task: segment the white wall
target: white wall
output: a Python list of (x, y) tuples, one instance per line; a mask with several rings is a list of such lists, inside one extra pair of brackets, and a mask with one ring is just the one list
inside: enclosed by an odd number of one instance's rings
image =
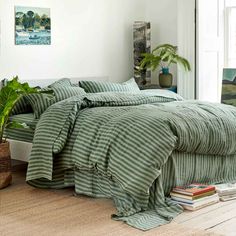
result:
[[(23, 79), (41, 79), (67, 77), (109, 76), (111, 81), (124, 81), (133, 75), (133, 56), (132, 25), (135, 20), (145, 20), (151, 22), (152, 32), (152, 46), (165, 43), (177, 44), (177, 0), (78, 0), (0, 0), (1, 37), (0, 60), (0, 78), (9, 78), (16, 74)], [(52, 45), (48, 46), (17, 46), (14, 42), (14, 5), (26, 6), (47, 7), (51, 8), (52, 30)], [(153, 72), (153, 82), (157, 82), (157, 72)], [(176, 67), (174, 66), (171, 70), (176, 80)]]
[[(151, 29), (152, 48), (160, 44), (167, 43), (174, 44), (172, 45), (177, 45), (177, 4), (178, 0), (148, 0), (147, 2), (146, 15), (146, 20), (151, 22)], [(170, 71), (173, 75), (174, 80), (174, 84), (176, 84), (177, 72), (177, 68), (175, 65), (170, 68)], [(153, 82), (159, 81), (158, 80), (158, 72), (156, 71), (152, 73), (152, 78)]]
[[(49, 0), (0, 0), (1, 39), (0, 60), (0, 78), (9, 78), (16, 74), (23, 79), (39, 79), (67, 77), (102, 76), (109, 76), (112, 81), (122, 81), (126, 80), (133, 75), (133, 56), (132, 27), (134, 20), (144, 20), (145, 14), (146, 0)], [(51, 8), (52, 32), (52, 45), (48, 46), (17, 46), (14, 42), (14, 5), (24, 6), (47, 7)]]

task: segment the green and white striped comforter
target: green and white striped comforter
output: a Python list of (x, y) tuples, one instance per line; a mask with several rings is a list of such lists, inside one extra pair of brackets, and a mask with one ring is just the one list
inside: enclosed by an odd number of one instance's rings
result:
[[(167, 223), (182, 211), (181, 207), (170, 202), (165, 196), (177, 182), (182, 184), (194, 180), (203, 180), (207, 182), (219, 181), (214, 170), (208, 172), (208, 179), (196, 177), (198, 173), (183, 180), (178, 181), (173, 176), (184, 176), (186, 171), (180, 174), (171, 172), (183, 168), (176, 163), (185, 163), (177, 161), (180, 152), (186, 157), (187, 167), (192, 171), (197, 158), (204, 157), (211, 163), (207, 167), (212, 166), (211, 158), (216, 164), (216, 158), (221, 158), (219, 164), (225, 159), (234, 161), (236, 157), (236, 108), (225, 105), (183, 101), (160, 104), (160, 97), (150, 94), (131, 95), (125, 94), (112, 94), (106, 93), (74, 97), (54, 104), (43, 114), (37, 125), (34, 138), (33, 147), (28, 167), (27, 180), (30, 184), (40, 187), (53, 187), (57, 188), (69, 186), (75, 186), (75, 191), (79, 194), (85, 194), (98, 197), (110, 197), (114, 200), (118, 213), (112, 217), (117, 220), (122, 220), (135, 227), (145, 230)], [(235, 168), (229, 174), (221, 175), (221, 182), (227, 179), (236, 180)], [(173, 157), (173, 163), (168, 165)]]

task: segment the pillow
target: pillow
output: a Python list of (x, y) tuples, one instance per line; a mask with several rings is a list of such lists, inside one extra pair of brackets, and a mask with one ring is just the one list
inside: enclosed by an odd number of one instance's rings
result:
[(53, 90), (48, 88), (44, 88), (46, 89), (42, 89), (41, 92), (51, 92), (52, 94), (44, 93), (36, 93), (30, 94), (25, 96), (28, 101), (30, 104), (32, 108), (34, 113), (34, 116), (37, 120), (43, 112), (50, 106), (56, 102), (55, 97), (54, 95), (53, 95)]
[(56, 102), (61, 101), (68, 98), (79, 95), (85, 95), (86, 93), (83, 88), (79, 87), (75, 87), (71, 86), (72, 87), (56, 87), (51, 89), (54, 91), (54, 92), (56, 100)]
[(84, 90), (82, 88), (78, 87), (65, 87), (60, 86), (56, 87), (43, 89), (40, 91), (50, 92), (48, 93), (52, 92), (54, 94), (42, 93), (37, 93), (26, 95), (26, 97), (31, 105), (33, 109), (35, 118), (38, 119), (43, 112), (50, 106), (57, 102), (61, 101), (70, 97), (78, 95), (84, 95), (86, 94)]
[(32, 108), (29, 102), (25, 97), (26, 96), (22, 96), (16, 103), (12, 110), (12, 113), (10, 114), (14, 115), (19, 114), (28, 113), (32, 112)]
[(70, 79), (66, 78), (62, 78), (64, 79), (61, 79), (55, 82), (48, 86), (50, 88), (58, 87), (65, 86), (65, 87), (72, 86)]
[(109, 92), (128, 92), (135, 93), (140, 92), (140, 90), (134, 79), (134, 78), (131, 79), (123, 83), (116, 83), (106, 82), (88, 81), (80, 81), (79, 84), (85, 91), (86, 92), (90, 93)]
[(71, 86), (74, 87), (80, 87), (79, 82), (75, 83), (71, 83)]

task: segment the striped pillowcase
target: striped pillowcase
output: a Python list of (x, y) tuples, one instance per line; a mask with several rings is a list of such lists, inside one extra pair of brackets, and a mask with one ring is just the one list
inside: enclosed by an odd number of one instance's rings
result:
[(120, 92), (139, 93), (140, 91), (140, 90), (134, 79), (134, 78), (131, 79), (123, 83), (116, 83), (106, 82), (88, 81), (80, 81), (79, 84), (85, 91), (85, 92), (90, 93), (109, 92)]
[(12, 110), (11, 114), (14, 115), (19, 114), (28, 113), (32, 112), (32, 108), (30, 104), (26, 98), (24, 97), (26, 96), (22, 96), (16, 103), (13, 109)]
[(62, 87), (60, 86), (67, 87), (72, 86), (70, 79), (66, 78), (62, 78), (64, 79), (61, 79), (55, 82), (48, 86), (49, 88)]
[[(17, 102), (14, 107), (12, 111), (11, 115), (15, 115), (19, 114), (30, 113), (32, 112), (32, 107), (28, 99), (24, 96), (22, 96)], [(66, 86), (72, 86), (70, 80), (66, 78), (62, 79), (61, 79), (48, 86), (48, 87), (53, 88), (53, 87)], [(1, 81), (2, 85), (5, 81)]]
[[(53, 94), (41, 93), (35, 93), (24, 96), (26, 97), (26, 98), (29, 102), (32, 108), (34, 113), (34, 116), (37, 120), (43, 112), (50, 106), (56, 102), (55, 97)], [(41, 89), (41, 92), (53, 92), (53, 90), (48, 88), (44, 88), (46, 89)]]
[(30, 94), (26, 96), (33, 109), (35, 118), (38, 119), (40, 116), (47, 108), (55, 103), (74, 96), (80, 95), (84, 95), (86, 94), (82, 88), (76, 87), (66, 87), (58, 86), (60, 87), (56, 87), (43, 89), (40, 91), (52, 91), (54, 95), (45, 93), (40, 93)]
[(68, 98), (75, 96), (81, 95), (85, 95), (86, 93), (83, 88), (78, 87), (74, 87), (73, 86), (69, 87), (55, 87), (51, 89), (54, 91), (54, 92), (56, 100), (56, 102), (61, 101)]

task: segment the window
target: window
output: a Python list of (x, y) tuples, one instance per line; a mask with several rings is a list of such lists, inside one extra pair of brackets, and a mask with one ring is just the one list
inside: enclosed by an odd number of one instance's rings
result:
[(226, 12), (226, 35), (225, 39), (226, 45), (226, 51), (225, 53), (226, 57), (226, 61), (225, 63), (227, 67), (236, 68), (236, 7), (227, 7)]

